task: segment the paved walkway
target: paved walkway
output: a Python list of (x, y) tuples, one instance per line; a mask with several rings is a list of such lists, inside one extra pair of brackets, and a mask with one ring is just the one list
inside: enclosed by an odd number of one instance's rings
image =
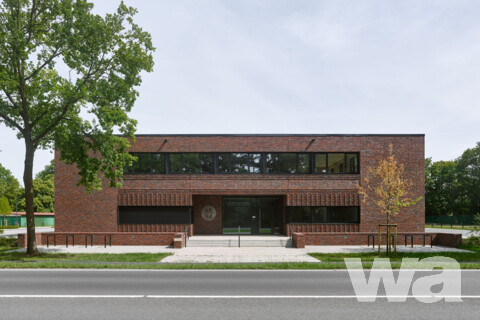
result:
[(318, 260), (308, 255), (304, 249), (300, 249), (279, 247), (251, 247), (239, 248), (205, 247), (201, 248), (197, 247), (187, 247), (164, 259), (162, 262), (167, 263), (252, 263), (275, 262), (279, 263), (284, 262), (307, 262), (318, 263)]
[[(0, 236), (12, 236), (20, 234), (24, 234), (28, 232), (27, 231), (26, 228), (19, 228), (15, 229), (4, 229), (4, 230), (3, 234), (0, 234)], [(37, 233), (54, 232), (54, 228), (52, 227), (37, 227), (35, 228)]]
[[(234, 248), (212, 247), (194, 247), (179, 249), (174, 249), (170, 247), (160, 246), (114, 246), (105, 248), (101, 246), (88, 247), (80, 246), (71, 247), (59, 246), (46, 248), (46, 246), (39, 246), (40, 252), (57, 253), (108, 253), (112, 254), (117, 253), (160, 253), (169, 252), (174, 254), (162, 260), (162, 263), (257, 263), (270, 262), (274, 263), (291, 262), (305, 262), (318, 263), (318, 260), (308, 255), (307, 253), (346, 253), (377, 252), (372, 247), (362, 246), (308, 246), (303, 249), (275, 247), (254, 247)], [(446, 252), (467, 252), (469, 251), (458, 249), (445, 247), (435, 246), (433, 248), (420, 246), (408, 247), (400, 246), (396, 249), (401, 252), (433, 252), (437, 253)], [(15, 251), (23, 251), (26, 249), (19, 249)]]

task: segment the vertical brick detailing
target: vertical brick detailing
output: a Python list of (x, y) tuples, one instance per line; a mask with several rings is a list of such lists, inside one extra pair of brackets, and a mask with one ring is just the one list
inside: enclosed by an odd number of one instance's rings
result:
[(180, 232), (184, 233), (188, 225), (189, 228), (189, 235), (192, 236), (193, 234), (193, 224), (187, 225), (189, 224), (119, 224), (117, 230), (119, 232), (157, 232), (155, 233), (162, 232)]
[(326, 233), (339, 232), (343, 233), (348, 232), (359, 232), (359, 224), (287, 224), (287, 235), (290, 236), (290, 225), (294, 233), (297, 232), (303, 233), (307, 232), (314, 233)]
[(121, 190), (118, 195), (118, 205), (123, 206), (192, 206), (192, 195), (188, 193), (174, 192), (168, 192), (164, 193), (152, 192), (148, 190)]
[(354, 192), (345, 192), (339, 191), (337, 192), (332, 192), (312, 193), (308, 192), (304, 193), (291, 193), (287, 194), (287, 206), (359, 206), (359, 197), (358, 193)]

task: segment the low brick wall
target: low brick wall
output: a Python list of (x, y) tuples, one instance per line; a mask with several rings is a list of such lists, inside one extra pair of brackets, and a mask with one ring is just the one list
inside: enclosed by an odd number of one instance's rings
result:
[[(295, 233), (293, 238), (298, 237), (300, 240), (300, 235), (303, 234), (304, 238), (304, 245), (366, 245), (368, 241), (368, 235), (375, 235), (375, 244), (378, 244), (378, 233), (357, 232), (347, 233), (317, 233), (305, 232), (303, 233)], [(405, 245), (405, 235), (412, 235), (414, 245), (423, 245), (424, 235), (428, 235), (425, 239), (425, 245), (430, 245), (430, 235), (432, 235), (433, 245), (436, 245), (452, 247), (458, 247), (461, 243), (462, 238), (460, 234), (427, 233), (411, 233), (397, 233), (397, 245)], [(381, 242), (384, 246), (386, 242), (386, 233), (382, 233), (382, 237)], [(407, 239), (407, 244), (410, 245), (410, 238)], [(294, 241), (294, 247), (301, 248), (295, 245), (295, 239)]]
[(175, 234), (173, 247), (177, 249), (180, 249), (185, 247), (185, 233), (178, 233), (176, 234)]
[[(24, 248), (27, 247), (27, 234), (18, 234), (18, 239), (17, 241), (18, 247)], [(41, 233), (36, 233), (36, 243), (37, 245), (41, 245), (42, 241), (41, 237)]]
[[(49, 236), (49, 245), (54, 245), (54, 239), (53, 235), (55, 235), (55, 239), (56, 245), (66, 245), (66, 240), (68, 235), (69, 245), (72, 245), (72, 234), (76, 246), (85, 246), (85, 235), (92, 235), (93, 239), (93, 245), (104, 245), (105, 237), (103, 236), (107, 235), (107, 247), (110, 243), (110, 240), (108, 236), (111, 236), (111, 245), (145, 245), (174, 246), (174, 239), (176, 234), (182, 234), (180, 233), (171, 232), (165, 233), (141, 232), (116, 232), (110, 233), (94, 232), (88, 233), (82, 232), (64, 233), (55, 232), (57, 233), (36, 233), (37, 245), (47, 245), (47, 236)], [(18, 234), (18, 247), (26, 247), (26, 234)], [(91, 243), (90, 237), (86, 238), (89, 247)]]
[(292, 239), (293, 243), (293, 247), (296, 248), (305, 248), (305, 235), (302, 233), (293, 233)]
[(459, 247), (462, 243), (462, 236), (461, 234), (441, 233), (437, 233), (435, 238), (434, 239), (433, 243), (434, 245), (438, 245), (450, 247), (455, 247), (453, 248)]

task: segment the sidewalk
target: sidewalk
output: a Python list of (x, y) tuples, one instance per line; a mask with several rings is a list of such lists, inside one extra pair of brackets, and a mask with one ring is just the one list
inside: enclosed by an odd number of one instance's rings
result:
[[(162, 246), (118, 246), (106, 247), (100, 246), (86, 247), (78, 245), (74, 247), (57, 246), (53, 247), (39, 246), (38, 248), (41, 252), (56, 253), (103, 253), (108, 254), (131, 253), (161, 253), (168, 252), (174, 254), (162, 260), (161, 263), (271, 263), (294, 262), (303, 262), (318, 263), (320, 261), (308, 255), (308, 253), (345, 253), (376, 252), (377, 248), (362, 246), (308, 246), (302, 249), (278, 247), (249, 247), (237, 248), (215, 247), (189, 247), (181, 249), (174, 249), (170, 247)], [(461, 249), (435, 246), (433, 248), (420, 246), (408, 247), (400, 246), (396, 248), (400, 252), (469, 252)], [(25, 249), (18, 249), (17, 251), (25, 251)]]
[[(24, 227), (20, 228), (14, 229), (4, 229), (4, 230), (3, 234), (0, 234), (0, 236), (14, 236), (20, 234), (26, 234), (27, 232), (26, 228)], [(50, 232), (54, 232), (54, 228), (52, 227), (36, 227), (36, 233), (43, 233)]]

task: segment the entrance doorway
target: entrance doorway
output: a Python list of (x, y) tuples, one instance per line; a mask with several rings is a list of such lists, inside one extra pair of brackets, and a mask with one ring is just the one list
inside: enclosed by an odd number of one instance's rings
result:
[(241, 234), (251, 234), (255, 235), (266, 234), (279, 234), (281, 229), (282, 221), (282, 198), (277, 196), (249, 197), (237, 196), (239, 197), (223, 197), (223, 234), (236, 234), (240, 231)]

